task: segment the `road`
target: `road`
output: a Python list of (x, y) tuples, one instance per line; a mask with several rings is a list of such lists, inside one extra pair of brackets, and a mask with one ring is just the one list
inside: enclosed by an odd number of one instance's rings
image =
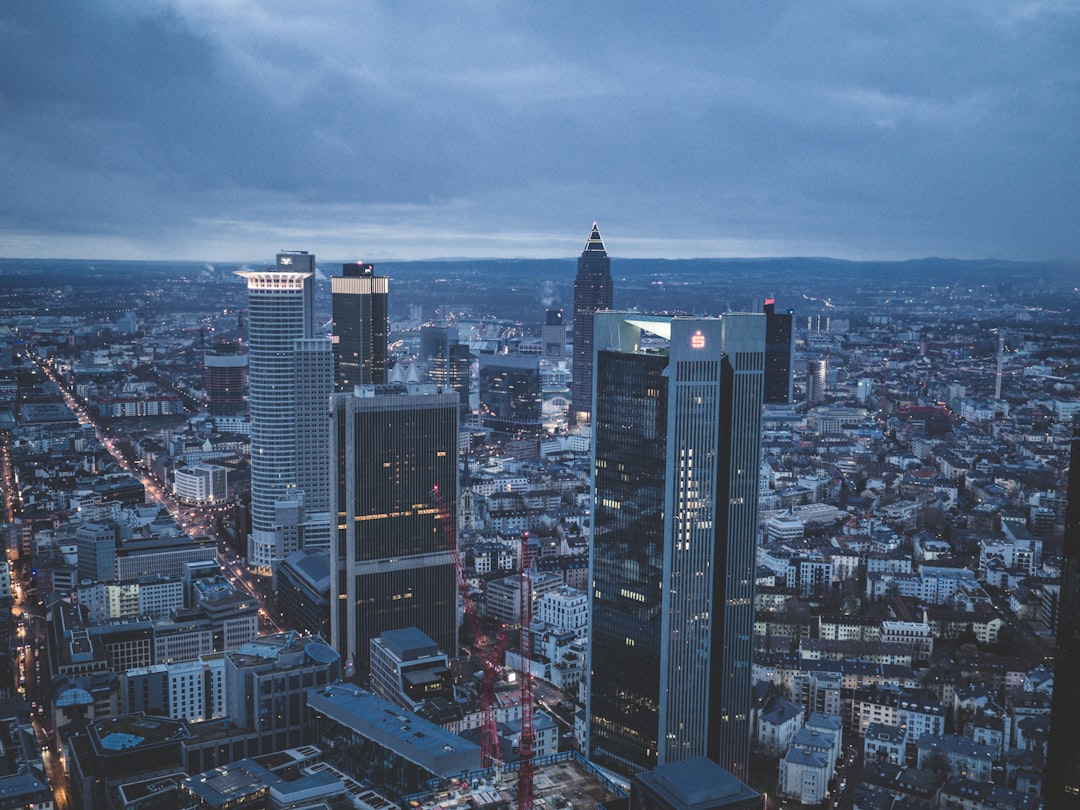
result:
[(223, 572), (227, 571), (234, 587), (256, 600), (259, 605), (260, 632), (282, 632), (283, 628), (275, 621), (271, 613), (268, 595), (260, 592), (259, 583), (252, 573), (245, 569), (240, 559), (226, 554), (226, 544), (215, 533), (213, 507), (199, 508), (178, 503), (164, 485), (146, 471), (132, 464), (120, 451), (118, 437), (114, 437), (108, 429), (101, 427), (78, 401), (50, 365), (36, 355), (29, 355), (37, 366), (60, 390), (66, 403), (76, 415), (80, 423), (92, 425), (101, 444), (124, 470), (141, 481), (144, 487), (147, 499), (163, 507), (182, 530), (191, 537), (212, 537), (217, 541), (219, 562)]

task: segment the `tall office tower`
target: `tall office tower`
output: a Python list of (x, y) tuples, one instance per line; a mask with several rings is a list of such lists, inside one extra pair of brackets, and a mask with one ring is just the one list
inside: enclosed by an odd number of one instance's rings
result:
[(1043, 796), (1046, 806), (1068, 810), (1080, 807), (1080, 748), (1072, 737), (1076, 718), (1080, 717), (1080, 422), (1074, 419), (1071, 445), (1060, 590), (1051, 720)]
[(356, 384), (379, 384), (387, 382), (388, 298), (388, 278), (374, 275), (373, 265), (365, 263), (343, 263), (342, 276), (331, 278), (332, 304), (332, 337), (336, 364), (335, 391), (348, 393)]
[(242, 414), (246, 411), (247, 377), (247, 357), (243, 354), (239, 342), (217, 342), (204, 357), (205, 386), (207, 393), (207, 403), (208, 413), (212, 416), (230, 416)]
[[(251, 424), (251, 532), (248, 553), (248, 564), (261, 573), (271, 574), (273, 563), (293, 550), (295, 532), (282, 532), (278, 521), (279, 501), (294, 501), (299, 487), (298, 452), (309, 452), (305, 428), (300, 425), (302, 409), (298, 389), (298, 343), (314, 338), (314, 256), (306, 252), (284, 252), (277, 255), (275, 268), (237, 271), (246, 280), (248, 291), (248, 359), (249, 407)], [(330, 392), (329, 388), (325, 392), (304, 391), (304, 399), (322, 394), (328, 399)], [(318, 501), (319, 495), (314, 490), (304, 496)], [(325, 410), (321, 422), (326, 424)]]
[(592, 621), (587, 714), (590, 720), (587, 750), (591, 761), (625, 774), (705, 755), (741, 779), (746, 777), (749, 754), (755, 548), (766, 317), (761, 313), (726, 314), (718, 318), (666, 318), (601, 312), (595, 320), (593, 539), (591, 563)]
[(502, 440), (537, 439), (540, 433), (542, 409), (542, 393), (539, 369), (539, 358), (535, 355), (505, 354), (481, 354), (479, 358), (479, 410), (484, 427), (491, 428)]
[(774, 298), (766, 298), (764, 304), (764, 310), (766, 317), (766, 334), (764, 388), (764, 402), (770, 404), (791, 404), (793, 400), (794, 341), (795, 335), (793, 325), (794, 311), (790, 309), (783, 313), (776, 313)]
[(469, 412), (471, 355), (468, 345), (460, 342), (457, 326), (425, 326), (421, 328), (420, 345), (420, 354), (426, 365), (428, 380), (436, 385), (449, 386), (459, 394), (459, 413), (463, 420)]
[(457, 650), (457, 581), (447, 528), (456, 525), (457, 483), (457, 394), (432, 385), (361, 386), (348, 394), (335, 394), (331, 399), (331, 429), (336, 449), (332, 491), (337, 530), (331, 552), (331, 638), (334, 647), (361, 677), (368, 672), (370, 640), (389, 630), (415, 626), (447, 651)]
[(545, 323), (542, 329), (542, 357), (549, 359), (558, 359), (566, 356), (566, 334), (562, 309), (547, 309)]
[[(334, 384), (334, 360), (331, 341), (321, 337), (297, 340), (294, 349), (296, 376), (296, 486), (304, 492), (305, 511), (310, 512), (328, 512), (330, 507), (330, 464), (329, 445), (330, 437), (328, 417), (329, 400)], [(288, 549), (283, 552), (287, 554), (297, 549)]]
[(613, 285), (610, 270), (610, 260), (595, 222), (585, 248), (578, 260), (578, 268), (574, 284), (573, 362), (569, 421), (589, 421), (592, 404), (593, 318), (596, 312), (611, 309), (613, 304)]
[(826, 390), (828, 366), (827, 360), (823, 359), (812, 359), (808, 361), (807, 389), (806, 393), (808, 405), (815, 405), (823, 403), (826, 398)]

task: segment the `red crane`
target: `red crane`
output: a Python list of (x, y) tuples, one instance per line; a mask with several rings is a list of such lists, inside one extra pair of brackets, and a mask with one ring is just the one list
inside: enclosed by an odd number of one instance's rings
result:
[(432, 491), (454, 563), (459, 593), (463, 603), (465, 619), (472, 637), (473, 651), (479, 661), (482, 670), (479, 691), (481, 714), (480, 741), (482, 769), (492, 767), (501, 754), (495, 711), (495, 685), (500, 675), (500, 663), (506, 640), (505, 632), (500, 632), (494, 640), (490, 639), (482, 628), (475, 600), (465, 571), (454, 518), (446, 508), (442, 493), (437, 486)]
[(531, 578), (528, 531), (521, 534), (519, 607), (520, 615), (521, 693), (521, 729), (519, 746), (520, 758), (519, 764), (517, 806), (518, 810), (533, 810), (534, 787), (533, 783), (534, 769), (533, 760), (534, 750), (534, 706), (531, 670), (531, 629), (532, 607)]

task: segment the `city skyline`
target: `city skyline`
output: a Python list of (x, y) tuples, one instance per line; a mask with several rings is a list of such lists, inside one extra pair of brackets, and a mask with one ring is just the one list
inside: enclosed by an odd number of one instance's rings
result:
[(269, 245), (315, 245), (322, 255), (373, 261), (461, 256), (560, 257), (572, 255), (578, 223), (599, 218), (621, 257), (830, 255), (848, 259), (941, 256), (1076, 260), (1080, 238), (1072, 223), (1080, 180), (1076, 141), (1079, 7), (1062, 2), (995, 2), (965, 6), (772, 3), (745, 8), (701, 4), (679, 15), (640, 3), (611, 15), (566, 4), (537, 10), (495, 5), (410, 12), (368, 4), (298, 10), (287, 5), (156, 1), (71, 8), (61, 15), (34, 3), (13, 4), (0, 35), (8, 67), (0, 81), (5, 162), (1, 171), (9, 203), (0, 214), (0, 256), (252, 261)]

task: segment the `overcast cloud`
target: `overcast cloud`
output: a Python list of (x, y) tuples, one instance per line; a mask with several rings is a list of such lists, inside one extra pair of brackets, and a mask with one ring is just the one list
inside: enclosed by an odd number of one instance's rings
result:
[(580, 251), (594, 219), (614, 256), (756, 256), (1080, 258), (1080, 2), (1031, 0), (799, 2), (604, 3), (576, 2), (401, 2), (258, 0), (8, 0), (0, 14), (0, 256), (254, 260), (283, 248), (308, 249), (328, 258), (405, 259), (454, 256), (570, 256)]

